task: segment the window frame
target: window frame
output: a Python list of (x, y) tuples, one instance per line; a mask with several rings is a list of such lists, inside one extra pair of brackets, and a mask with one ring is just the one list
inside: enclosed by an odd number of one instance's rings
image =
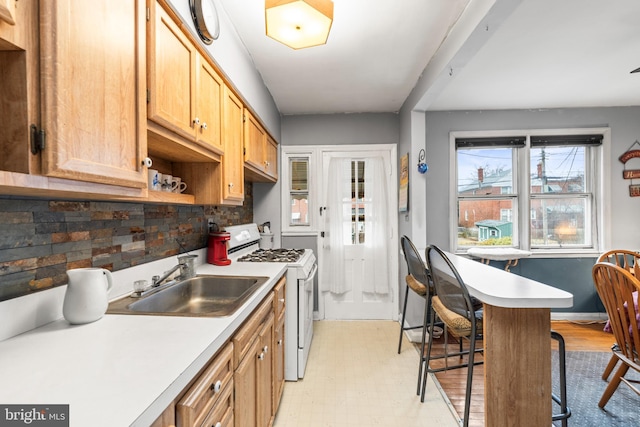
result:
[[(450, 224), (450, 247), (453, 253), (466, 254), (467, 247), (458, 247), (458, 173), (456, 139), (526, 136), (525, 147), (516, 149), (513, 177), (514, 192), (518, 203), (513, 206), (513, 247), (531, 251), (534, 257), (560, 257), (591, 256), (598, 254), (606, 247), (610, 247), (610, 220), (611, 214), (610, 191), (603, 191), (610, 188), (610, 174), (608, 173), (610, 162), (611, 132), (609, 127), (544, 129), (523, 129), (484, 131), (452, 131), (449, 135), (450, 157)], [(598, 134), (603, 136), (602, 144), (596, 147), (589, 147), (589, 157), (585, 166), (588, 170), (589, 191), (592, 196), (590, 203), (591, 217), (584, 220), (590, 221), (591, 239), (591, 247), (532, 247), (530, 223), (531, 218), (530, 163), (531, 137), (550, 135), (558, 136), (573, 135), (592, 135)], [(563, 197), (569, 197), (573, 195), (569, 193)]]
[[(316, 199), (318, 190), (315, 177), (316, 175), (316, 152), (308, 147), (283, 147), (281, 164), (283, 165), (280, 175), (279, 180), (281, 187), (281, 222), (282, 232), (288, 235), (307, 235), (316, 231), (317, 227), (317, 201)], [(308, 163), (308, 167), (307, 171), (308, 175), (307, 190), (302, 192), (291, 189), (291, 179), (290, 162), (295, 159), (305, 159)], [(296, 193), (300, 194), (303, 193), (307, 194), (309, 220), (308, 224), (291, 224), (292, 207), (291, 196)]]

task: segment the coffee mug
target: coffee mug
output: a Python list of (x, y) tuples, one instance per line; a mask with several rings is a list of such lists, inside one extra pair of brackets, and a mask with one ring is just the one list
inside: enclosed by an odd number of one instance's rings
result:
[(157, 170), (153, 169), (148, 169), (148, 189), (150, 190), (157, 191), (161, 191), (161, 175)]
[(181, 193), (185, 191), (188, 185), (184, 182), (182, 182), (180, 177), (173, 177), (173, 190), (171, 190), (175, 193)]
[(174, 183), (173, 178), (173, 176), (169, 174), (162, 174), (162, 179), (161, 177), (162, 185), (162, 191), (168, 192), (172, 192), (175, 188), (176, 183)]

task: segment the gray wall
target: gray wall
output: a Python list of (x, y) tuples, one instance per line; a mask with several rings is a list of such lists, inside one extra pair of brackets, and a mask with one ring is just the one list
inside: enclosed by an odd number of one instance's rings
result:
[[(602, 108), (453, 112), (426, 112), (426, 151), (430, 166), (425, 197), (428, 202), (427, 234), (430, 242), (449, 250), (449, 192), (442, 189), (449, 189), (449, 132), (470, 130), (534, 129), (585, 127), (611, 127), (611, 157), (608, 171), (611, 175), (610, 193), (612, 205), (611, 232), (611, 248), (640, 249), (640, 227), (637, 220), (640, 209), (640, 198), (632, 198), (627, 194), (630, 181), (622, 179), (623, 164), (617, 160), (640, 136), (640, 107)], [(590, 273), (595, 257), (584, 258), (536, 259), (521, 260), (521, 266), (512, 270), (513, 272), (574, 293), (574, 308), (570, 311), (581, 312), (603, 311), (595, 293)]]
[(344, 145), (367, 144), (386, 144), (397, 143), (399, 138), (399, 118), (397, 114), (391, 113), (365, 113), (361, 114), (338, 114), (316, 115), (283, 116), (281, 121), (282, 145)]

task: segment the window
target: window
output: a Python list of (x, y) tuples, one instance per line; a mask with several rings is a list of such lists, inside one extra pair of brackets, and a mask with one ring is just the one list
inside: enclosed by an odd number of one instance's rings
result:
[(597, 219), (602, 217), (602, 203), (598, 200), (602, 179), (602, 147), (604, 135), (609, 129), (599, 129), (603, 133), (585, 133), (562, 131), (548, 132), (513, 132), (515, 136), (491, 135), (487, 132), (475, 134), (468, 132), (452, 133), (452, 141), (455, 145), (456, 177), (455, 205), (458, 212), (452, 238), (454, 249), (462, 252), (470, 247), (487, 245), (527, 249), (535, 252), (554, 251), (574, 252), (598, 250), (599, 234)]
[(364, 178), (365, 164), (364, 160), (351, 161), (351, 209), (352, 213), (351, 240), (352, 245), (365, 244), (365, 205), (371, 205), (370, 198), (365, 199), (365, 182)]
[(289, 219), (289, 225), (294, 226), (305, 226), (309, 225), (309, 158), (289, 158), (289, 174), (290, 180), (289, 184), (290, 192), (291, 209)]

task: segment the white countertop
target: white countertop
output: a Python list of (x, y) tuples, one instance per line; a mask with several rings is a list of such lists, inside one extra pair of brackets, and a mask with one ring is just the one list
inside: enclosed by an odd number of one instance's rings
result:
[[(498, 307), (511, 308), (568, 308), (573, 306), (573, 295), (563, 290), (482, 263), (459, 255), (444, 252), (458, 271), (462, 279), (467, 286), (470, 294), (484, 303)], [(423, 249), (422, 253), (427, 254)]]
[(108, 314), (98, 321), (83, 325), (71, 325), (63, 318), (0, 343), (0, 402), (4, 404), (70, 404), (70, 425), (74, 427), (95, 426), (115, 427), (124, 426), (147, 426), (152, 423), (231, 336), (286, 271), (286, 263), (233, 263), (229, 266), (221, 267), (205, 264), (197, 267), (197, 274), (269, 276), (269, 280), (232, 316), (215, 318), (200, 318), (169, 316), (115, 315)]
[(532, 254), (530, 251), (526, 251), (515, 248), (493, 247), (475, 247), (467, 249), (467, 254), (474, 257), (493, 260), (505, 261), (518, 259), (528, 257)]

